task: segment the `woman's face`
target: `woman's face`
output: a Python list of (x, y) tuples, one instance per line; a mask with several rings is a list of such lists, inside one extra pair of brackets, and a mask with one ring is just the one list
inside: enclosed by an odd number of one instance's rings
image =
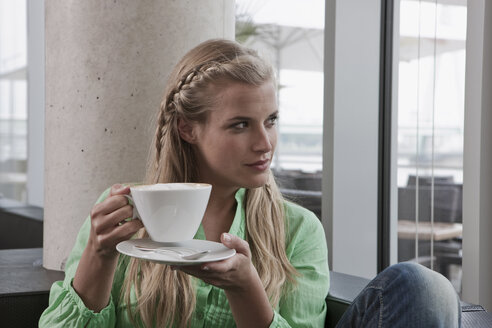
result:
[(219, 92), (217, 104), (209, 113), (206, 123), (193, 125), (193, 129), (195, 140), (194, 145), (197, 152), (200, 180), (218, 186), (235, 188), (240, 187), (253, 188), (263, 186), (268, 180), (270, 166), (277, 140), (277, 126), (278, 112), (274, 84), (270, 81), (258, 87), (237, 83), (230, 84), (224, 89)]

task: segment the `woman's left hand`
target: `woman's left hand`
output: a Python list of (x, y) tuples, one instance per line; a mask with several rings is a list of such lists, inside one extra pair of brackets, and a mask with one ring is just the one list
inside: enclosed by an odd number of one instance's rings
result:
[(268, 327), (273, 319), (274, 313), (261, 281), (257, 272), (251, 261), (251, 252), (248, 243), (240, 238), (231, 234), (223, 233), (221, 236), (221, 242), (226, 246), (237, 251), (233, 257), (222, 261), (206, 263), (200, 266), (186, 266), (178, 267), (179, 270), (194, 276), (202, 280), (207, 283), (223, 289), (229, 302), (230, 307), (236, 323), (237, 327)]
[(254, 283), (254, 279), (259, 279), (257, 272), (251, 261), (251, 251), (247, 242), (236, 236), (224, 232), (221, 236), (221, 242), (227, 247), (236, 250), (236, 254), (231, 258), (221, 261), (205, 263), (199, 266), (186, 266), (176, 267), (177, 269), (196, 277), (207, 283), (226, 290), (239, 292), (248, 290), (249, 286)]

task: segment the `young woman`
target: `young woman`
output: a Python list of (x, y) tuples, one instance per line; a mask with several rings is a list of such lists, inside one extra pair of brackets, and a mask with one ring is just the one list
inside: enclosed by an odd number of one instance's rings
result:
[[(125, 221), (133, 213), (124, 195), (130, 193), (129, 186), (114, 185), (101, 196), (80, 231), (74, 248), (66, 264), (65, 281), (54, 283), (50, 295), (50, 304), (40, 319), (40, 327), (135, 327), (323, 327), (326, 313), (325, 299), (330, 285), (324, 229), (314, 214), (303, 208), (283, 200), (273, 178), (270, 167), (277, 140), (278, 107), (276, 101), (276, 87), (272, 69), (253, 52), (231, 41), (212, 40), (201, 44), (185, 55), (170, 76), (160, 108), (151, 158), (145, 183), (172, 182), (204, 182), (212, 185), (212, 193), (201, 225), (195, 238), (216, 241), (236, 250), (236, 255), (226, 260), (190, 267), (172, 267), (119, 255), (115, 248), (116, 244), (133, 236), (142, 237), (148, 236), (139, 220)], [(383, 320), (387, 309), (376, 307), (386, 299), (393, 299), (432, 280), (432, 288), (444, 288), (449, 305), (433, 315), (416, 314), (429, 322), (442, 321), (445, 325), (458, 322), (458, 306), (443, 278), (437, 278), (417, 265), (397, 265), (378, 277), (383, 283), (364, 293), (344, 318), (347, 328), (357, 322), (363, 328), (368, 320)], [(425, 304), (413, 295), (409, 303)], [(388, 288), (384, 283), (392, 273), (391, 284)]]

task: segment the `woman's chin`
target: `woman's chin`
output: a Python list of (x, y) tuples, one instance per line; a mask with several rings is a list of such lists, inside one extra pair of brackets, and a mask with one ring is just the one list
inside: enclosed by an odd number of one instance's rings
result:
[(263, 187), (267, 183), (269, 179), (267, 174), (265, 174), (265, 176), (260, 177), (258, 176), (253, 179), (251, 179), (245, 183), (244, 188), (252, 189), (257, 188)]
[(265, 183), (261, 184), (251, 184), (243, 187), (249, 189), (254, 189), (263, 187), (266, 184)]

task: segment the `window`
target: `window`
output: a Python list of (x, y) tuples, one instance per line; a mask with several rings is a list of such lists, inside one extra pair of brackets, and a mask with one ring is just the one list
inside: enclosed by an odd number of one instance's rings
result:
[(27, 20), (26, 1), (10, 0), (0, 2), (0, 196), (25, 202), (26, 198), (27, 144), (27, 85), (26, 78), (27, 56)]
[(274, 174), (284, 196), (291, 199), (311, 210), (321, 219), (322, 140), (323, 110), (323, 55), (324, 33), (324, 0), (297, 1), (293, 0), (236, 0), (236, 39), (251, 48), (255, 49), (265, 58), (271, 62), (276, 70), (278, 87), (279, 121), (278, 126), (279, 136), (272, 166)]
[(271, 61), (277, 71), (279, 90), (278, 94), (280, 111), (279, 130), (279, 140), (273, 165), (274, 169), (278, 172), (292, 171), (311, 176), (322, 170), (322, 133), (323, 111), (323, 48), (324, 26), (324, 0), (297, 1), (273, 0), (265, 1), (237, 0), (236, 29), (237, 40), (252, 48), (258, 50), (261, 55)]
[(422, 1), (400, 0), (399, 32), (400, 38), (398, 78), (398, 144), (397, 167), (398, 205), (398, 261), (413, 260), (440, 272), (449, 278), (459, 293), (461, 289), (463, 149), (466, 13), (466, 1)]

